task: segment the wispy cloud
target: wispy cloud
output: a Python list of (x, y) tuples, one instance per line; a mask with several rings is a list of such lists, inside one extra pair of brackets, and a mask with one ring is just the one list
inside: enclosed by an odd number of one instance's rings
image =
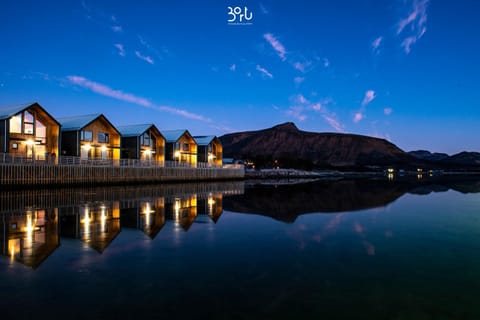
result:
[(163, 59), (163, 57), (167, 55), (167, 56), (171, 54), (170, 53), (164, 46), (161, 50), (161, 52), (158, 50), (149, 42), (143, 37), (139, 35), (138, 34), (138, 39), (141, 45), (144, 47), (155, 56), (159, 60)]
[(397, 36), (403, 33), (407, 35), (406, 36), (401, 44), (407, 54), (410, 53), (412, 45), (416, 43), (426, 32), (427, 13), (427, 9), (430, 0), (413, 0), (410, 10), (407, 16), (403, 18), (398, 22), (397, 31)]
[(308, 119), (309, 113), (316, 114), (314, 113), (320, 114), (327, 124), (338, 132), (344, 132), (344, 126), (338, 119), (335, 113), (329, 111), (329, 105), (331, 105), (333, 101), (329, 98), (323, 99), (316, 101), (311, 101), (302, 94), (297, 94), (290, 97), (291, 105), (285, 112), (286, 115), (292, 117), (298, 121), (302, 122)]
[(307, 61), (303, 62), (297, 62), (293, 63), (293, 67), (297, 70), (303, 73), (305, 73), (310, 66), (312, 65), (312, 61)]
[(209, 123), (213, 121), (212, 120), (201, 115), (190, 112), (189, 111), (168, 106), (155, 105), (150, 100), (130, 93), (126, 93), (121, 90), (112, 89), (112, 88), (106, 85), (92, 81), (84, 77), (73, 75), (71, 75), (66, 77), (69, 82), (73, 84), (87, 89), (98, 94), (126, 102), (132, 103), (144, 107), (177, 115), (187, 118), (201, 121)]
[(126, 52), (124, 48), (123, 44), (114, 44), (114, 45), (118, 50), (118, 54), (123, 57), (126, 55)]
[(259, 3), (260, 11), (261, 12), (266, 15), (270, 13), (269, 12), (267, 8), (262, 4), (264, 3)]
[(328, 58), (323, 58), (323, 65), (326, 69), (327, 68), (330, 66), (330, 62)]
[(231, 71), (236, 71), (236, 64), (232, 64), (229, 69)]
[(385, 107), (387, 108), (384, 108), (384, 114), (387, 115), (387, 116), (392, 114), (393, 110), (393, 109), (389, 107)]
[(266, 69), (259, 65), (256, 65), (256, 70), (260, 72), (262, 75), (271, 79), (273, 78), (273, 75)]
[(295, 77), (294, 79), (294, 83), (298, 85), (302, 83), (305, 79), (304, 77)]
[(154, 64), (154, 60), (149, 56), (145, 56), (140, 53), (139, 51), (135, 51), (135, 55), (140, 59), (144, 61), (148, 62), (148, 63), (153, 65)]
[(114, 32), (119, 33), (123, 31), (123, 30), (122, 26), (118, 25), (115, 25), (111, 27), (111, 28)]
[(383, 37), (381, 36), (380, 36), (373, 40), (371, 45), (373, 53), (378, 54), (380, 51), (380, 46), (383, 41)]
[(367, 90), (365, 94), (364, 98), (361, 105), (363, 107), (367, 106), (369, 103), (375, 99), (376, 95), (374, 90)]
[(356, 113), (355, 114), (353, 120), (356, 123), (360, 122), (361, 120), (365, 118), (365, 116), (364, 114), (366, 106), (370, 103), (375, 99), (376, 95), (374, 90), (367, 90), (363, 99), (360, 110)]
[(269, 43), (276, 52), (279, 57), (284, 61), (286, 60), (286, 50), (282, 43), (272, 34), (270, 33), (265, 33), (264, 36), (265, 40)]

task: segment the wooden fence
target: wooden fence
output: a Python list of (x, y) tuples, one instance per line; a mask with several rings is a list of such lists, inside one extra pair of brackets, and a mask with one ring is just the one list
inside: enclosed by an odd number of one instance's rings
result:
[(0, 163), (0, 186), (17, 186), (78, 185), (120, 184), (133, 183), (183, 182), (195, 181), (218, 180), (240, 179), (244, 178), (244, 167), (225, 168), (158, 167), (160, 166), (142, 167), (100, 166), (89, 166), (44, 164), (40, 165)]

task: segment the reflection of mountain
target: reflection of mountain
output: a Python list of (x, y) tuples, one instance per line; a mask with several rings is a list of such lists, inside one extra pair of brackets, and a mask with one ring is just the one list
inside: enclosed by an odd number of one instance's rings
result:
[(284, 222), (293, 222), (300, 214), (319, 212), (337, 212), (352, 211), (384, 206), (394, 201), (407, 192), (418, 194), (427, 194), (431, 192), (441, 192), (451, 189), (463, 192), (480, 192), (480, 179), (450, 178), (423, 178), (426, 180), (402, 180), (393, 182), (382, 180), (349, 180), (314, 182), (301, 185), (261, 186), (246, 188), (244, 194), (225, 198), (223, 202), (223, 208), (228, 211), (258, 214), (271, 217)]

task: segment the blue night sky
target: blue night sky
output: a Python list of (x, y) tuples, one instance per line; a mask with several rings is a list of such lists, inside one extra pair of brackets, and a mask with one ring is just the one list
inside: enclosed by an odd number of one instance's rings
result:
[[(210, 134), (221, 135), (229, 132), (261, 129), (292, 120), (302, 130), (320, 132), (346, 132), (386, 138), (405, 150), (426, 149), (438, 152), (480, 151), (478, 132), (480, 121), (480, 62), (480, 1), (400, 0), (320, 0), (248, 1), (234, 0), (96, 1), (90, 0), (44, 1), (2, 0), (0, 4), (0, 106), (37, 101), (55, 117), (102, 112), (116, 125), (155, 123), (160, 130), (185, 128), (195, 135)], [(228, 6), (246, 8), (252, 17), (247, 24), (228, 25)]]

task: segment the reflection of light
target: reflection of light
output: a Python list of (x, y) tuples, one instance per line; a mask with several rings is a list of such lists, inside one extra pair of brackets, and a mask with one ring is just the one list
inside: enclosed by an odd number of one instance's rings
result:
[(12, 244), (10, 248), (10, 253), (11, 261), (15, 260), (14, 259), (15, 252), (15, 248), (13, 244)]
[(88, 237), (88, 235), (90, 232), (90, 225), (91, 219), (89, 213), (89, 209), (86, 207), (84, 211), (84, 215), (83, 219), (80, 220), (81, 223), (84, 224), (84, 232), (86, 237)]
[(389, 181), (393, 180), (394, 178), (394, 174), (392, 173), (388, 173), (388, 175), (387, 176)]
[(418, 181), (419, 180), (423, 179), (423, 175), (422, 174), (418, 174), (417, 177)]
[(208, 198), (208, 214), (211, 215), (213, 214), (213, 205), (215, 204), (215, 200), (213, 199), (212, 195), (209, 195)]
[(104, 145), (101, 146), (101, 151), (104, 152), (107, 150), (107, 147)]
[(392, 168), (388, 168), (388, 173), (394, 173), (394, 169)]
[(143, 212), (145, 215), (145, 226), (148, 228), (150, 224), (151, 216), (151, 214), (155, 212), (155, 211), (151, 209), (151, 204), (148, 202), (146, 202)]
[(32, 214), (30, 211), (27, 215), (26, 228), (25, 226), (24, 230), (27, 234), (27, 246), (28, 248), (31, 244), (33, 240), (34, 223), (32, 218)]
[(106, 208), (105, 206), (101, 206), (101, 219), (100, 217), (101, 223), (101, 232), (105, 232), (106, 220), (107, 216), (106, 218)]
[(84, 144), (86, 145), (82, 145), (82, 148), (86, 150), (87, 151), (89, 151), (91, 149), (91, 145), (89, 144)]
[(420, 172), (420, 174), (423, 170), (424, 169), (418, 168), (417, 167), (417, 172)]
[(180, 207), (181, 202), (180, 204), (180, 199), (176, 198), (178, 199), (175, 199), (175, 219), (177, 222), (180, 218), (180, 208), (181, 206)]

